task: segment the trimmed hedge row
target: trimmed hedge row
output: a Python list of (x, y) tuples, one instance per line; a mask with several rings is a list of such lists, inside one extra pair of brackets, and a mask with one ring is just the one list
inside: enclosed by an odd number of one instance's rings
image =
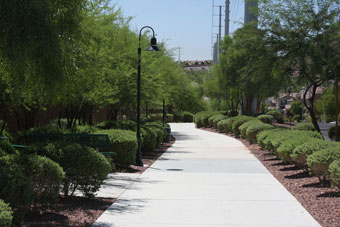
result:
[(199, 112), (194, 115), (194, 121), (196, 125), (197, 128), (205, 127), (209, 127), (209, 118), (215, 115), (221, 115), (224, 113), (220, 111), (219, 112), (215, 112), (203, 111), (201, 112)]
[(292, 128), (292, 129), (299, 130), (311, 131), (315, 131), (315, 129), (313, 125), (308, 123), (300, 123), (298, 124), (293, 127)]

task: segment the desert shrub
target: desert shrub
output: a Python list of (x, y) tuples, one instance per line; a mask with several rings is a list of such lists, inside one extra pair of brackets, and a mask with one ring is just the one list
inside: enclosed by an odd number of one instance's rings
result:
[(307, 137), (309, 136), (305, 136), (301, 135), (302, 136), (289, 137), (289, 138), (284, 140), (277, 149), (277, 153), (278, 157), (286, 163), (292, 163), (292, 160), (291, 155), (296, 147), (307, 142), (310, 138)]
[(109, 137), (110, 142), (111, 146), (110, 145), (109, 151), (111, 151), (116, 152), (116, 156), (113, 157), (114, 163), (118, 164), (116, 165), (127, 166), (132, 165), (136, 163), (136, 162), (137, 141), (135, 132), (126, 130), (111, 129), (109, 130), (98, 131), (95, 133), (100, 134), (107, 134)]
[(217, 118), (223, 117), (225, 115), (219, 114), (215, 115), (214, 115), (208, 118), (210, 119), (208, 119), (209, 125), (207, 126), (211, 127), (214, 127), (214, 120)]
[(12, 154), (18, 154), (18, 152), (12, 145), (9, 140), (5, 139), (1, 140), (0, 141), (0, 157), (5, 155)]
[(333, 147), (327, 148), (317, 151), (313, 153), (307, 157), (307, 163), (309, 171), (318, 177), (320, 181), (327, 180), (329, 179), (329, 167), (332, 162), (338, 159), (340, 159), (340, 147), (336, 146), (338, 147)]
[(228, 119), (224, 119), (224, 120), (219, 121), (217, 125), (218, 129), (220, 132), (224, 132), (225, 130), (225, 126), (226, 128), (225, 124), (226, 126), (227, 122)]
[(325, 141), (320, 139), (316, 139), (312, 138), (314, 139), (310, 139), (305, 143), (296, 147), (293, 151), (291, 155), (291, 157), (294, 163), (298, 166), (302, 168), (307, 168), (307, 157), (313, 153), (320, 150), (334, 146), (336, 146), (334, 142)]
[(256, 138), (257, 134), (263, 131), (270, 130), (274, 128), (272, 125), (263, 123), (262, 122), (260, 123), (256, 123), (252, 125), (249, 126), (246, 130), (246, 136), (247, 140), (251, 143), (255, 143), (256, 142)]
[(259, 115), (257, 118), (264, 123), (268, 124), (272, 124), (273, 118), (273, 116), (272, 115), (264, 114), (263, 115)]
[(142, 152), (152, 152), (157, 146), (157, 133), (154, 128), (142, 126), (141, 129), (141, 139), (142, 137), (141, 148)]
[(166, 137), (167, 133), (161, 122), (149, 122), (142, 125), (145, 127), (153, 128), (153, 129), (157, 134), (157, 145), (163, 142)]
[(236, 137), (240, 135), (239, 127), (244, 123), (255, 119), (254, 117), (245, 116), (241, 116), (234, 122), (233, 122), (232, 126), (232, 130), (234, 134)]
[(218, 129), (218, 124), (219, 122), (228, 118), (228, 116), (222, 115), (218, 116), (220, 117), (215, 117), (213, 120), (213, 126), (212, 127), (216, 129)]
[(187, 111), (183, 112), (182, 113), (183, 122), (193, 122), (194, 118), (194, 114), (193, 114), (189, 112), (185, 112)]
[(262, 122), (257, 119), (253, 119), (255, 120), (251, 120), (244, 123), (239, 127), (240, 134), (242, 138), (246, 138), (246, 131), (248, 127), (252, 125), (257, 123), (261, 123)]
[(230, 133), (233, 132), (232, 126), (234, 122), (238, 120), (238, 119), (244, 117), (242, 116), (234, 116), (236, 117), (231, 117), (227, 119), (226, 123), (224, 125), (224, 130), (226, 133)]
[(65, 177), (65, 173), (59, 164), (46, 157), (41, 156), (32, 154), (30, 155), (21, 155), (20, 165), (24, 174), (32, 183), (34, 194), (34, 202), (38, 203), (43, 207), (50, 207), (56, 204), (59, 196), (59, 191), (62, 181)]
[(204, 127), (208, 127), (209, 125), (209, 118), (215, 115), (219, 115), (223, 113), (221, 112), (215, 112), (201, 111), (203, 112), (199, 112), (194, 115), (194, 120), (197, 128)]
[(107, 159), (101, 154), (92, 148), (74, 143), (54, 142), (56, 143), (40, 144), (35, 144), (28, 149), (28, 152), (48, 157), (59, 164), (65, 172), (65, 177), (63, 181), (63, 189), (65, 195), (72, 195), (78, 189), (87, 197), (93, 197), (95, 192), (97, 191), (111, 169), (111, 166)]
[(23, 219), (26, 212), (33, 201), (33, 189), (31, 181), (24, 175), (18, 163), (19, 155), (9, 155), (0, 157), (0, 198), (10, 205), (13, 211), (13, 223), (19, 226)]
[(313, 131), (315, 131), (315, 129), (313, 125), (308, 123), (300, 123), (298, 124), (293, 127), (292, 128), (292, 129), (297, 130)]
[(331, 183), (333, 187), (336, 187), (340, 189), (340, 159), (337, 159), (332, 162), (329, 167), (330, 179)]
[(283, 117), (280, 111), (276, 110), (271, 110), (269, 111), (265, 114), (273, 116), (273, 118), (276, 122), (281, 123), (283, 123)]
[(271, 130), (266, 130), (261, 132), (256, 135), (256, 139), (259, 146), (260, 145), (263, 150), (266, 146), (266, 145), (265, 141), (267, 137), (277, 131), (284, 130), (281, 128), (275, 128)]
[[(328, 135), (330, 139), (335, 140), (336, 135), (336, 131), (335, 128), (337, 127), (333, 126), (329, 128), (328, 131)], [(338, 127), (338, 132), (340, 137), (340, 124)]]
[(2, 200), (0, 198), (0, 226), (3, 227), (11, 227), (12, 225), (12, 221), (13, 217), (12, 215), (13, 213), (11, 207)]

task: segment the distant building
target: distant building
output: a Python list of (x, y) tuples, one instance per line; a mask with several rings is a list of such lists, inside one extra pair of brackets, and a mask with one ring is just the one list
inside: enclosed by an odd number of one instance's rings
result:
[(197, 61), (185, 61), (180, 63), (183, 65), (184, 69), (191, 71), (195, 71), (210, 70), (210, 69), (212, 65), (212, 61), (210, 60), (203, 60), (199, 61), (195, 60)]

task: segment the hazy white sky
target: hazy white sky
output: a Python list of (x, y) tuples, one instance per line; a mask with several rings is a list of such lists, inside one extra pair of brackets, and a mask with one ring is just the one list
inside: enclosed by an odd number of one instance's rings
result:
[[(136, 31), (146, 25), (152, 26), (155, 31), (157, 39), (166, 43), (168, 49), (179, 47), (181, 48), (180, 55), (181, 60), (205, 60), (212, 59), (211, 47), (212, 41), (212, 33), (217, 33), (218, 28), (212, 29), (212, 24), (218, 26), (218, 16), (213, 17), (213, 0), (112, 0), (112, 3), (121, 8), (124, 16), (133, 16), (134, 18), (130, 24), (132, 29)], [(244, 4), (244, 0), (231, 0), (230, 11), (230, 31), (231, 33), (241, 26), (243, 20)], [(225, 0), (214, 0), (215, 5), (225, 5)], [(177, 61), (178, 55), (178, 50), (174, 50), (174, 56)], [(214, 14), (218, 14), (219, 9), (215, 6)], [(222, 33), (225, 31), (223, 27)], [(222, 21), (224, 22), (224, 17)]]

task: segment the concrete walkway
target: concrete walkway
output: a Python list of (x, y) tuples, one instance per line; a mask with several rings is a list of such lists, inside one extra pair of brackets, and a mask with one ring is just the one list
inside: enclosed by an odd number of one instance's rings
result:
[(93, 226), (132, 227), (177, 227), (184, 226), (188, 227), (243, 226), (271, 227), (280, 226), (303, 226), (307, 227), (320, 226), (300, 204), (267, 170), (250, 152), (243, 144), (233, 138), (201, 130), (195, 129), (194, 124), (188, 123), (184, 124), (171, 124), (172, 133), (176, 138), (175, 144), (156, 162), (150, 168), (137, 178), (131, 186), (121, 194), (115, 203), (108, 209), (102, 215)]

